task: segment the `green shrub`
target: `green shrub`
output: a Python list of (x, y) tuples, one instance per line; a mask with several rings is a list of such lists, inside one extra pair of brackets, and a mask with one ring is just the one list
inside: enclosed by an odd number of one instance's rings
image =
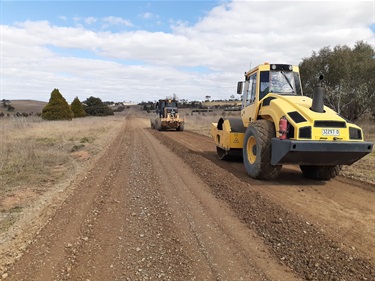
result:
[(60, 93), (58, 89), (54, 89), (51, 94), (51, 96), (48, 104), (43, 108), (42, 113), (42, 118), (48, 120), (72, 120), (73, 116), (73, 113), (69, 105), (65, 99)]
[(105, 103), (104, 104), (100, 98), (96, 98), (92, 96), (85, 101), (84, 100), (85, 108), (84, 106), (85, 111), (88, 115), (97, 116), (103, 116), (114, 115), (114, 113), (112, 109), (110, 108)]
[(74, 116), (73, 117), (75, 118), (84, 117), (86, 116), (86, 112), (85, 112), (83, 104), (82, 104), (78, 98), (79, 97), (76, 97), (71, 104), (71, 109), (72, 111)]

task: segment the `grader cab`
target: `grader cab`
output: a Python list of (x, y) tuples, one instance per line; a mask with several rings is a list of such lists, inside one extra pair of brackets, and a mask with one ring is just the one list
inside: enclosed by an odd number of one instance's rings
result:
[(373, 147), (373, 143), (365, 142), (361, 128), (343, 118), (330, 108), (324, 105), (323, 100), (324, 89), (321, 85), (316, 88), (313, 99), (303, 96), (298, 66), (283, 64), (272, 64), (264, 63), (245, 73), (245, 81), (238, 82), (237, 93), (242, 95), (242, 103), (241, 118), (221, 118), (211, 126), (211, 134), (216, 145), (219, 158), (224, 160), (235, 155), (241, 155), (247, 172), (252, 177), (258, 179), (275, 179), (279, 174), (283, 164), (298, 164), (305, 177), (318, 180), (330, 180), (339, 174), (342, 165), (350, 165), (371, 152)]

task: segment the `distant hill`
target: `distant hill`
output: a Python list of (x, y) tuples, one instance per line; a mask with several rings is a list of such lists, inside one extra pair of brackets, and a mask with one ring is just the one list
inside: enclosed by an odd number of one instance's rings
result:
[[(40, 113), (47, 103), (47, 102), (32, 100), (10, 100), (12, 105), (15, 109), (13, 113), (17, 112), (24, 113), (29, 113), (33, 112), (34, 113)], [(2, 104), (0, 104), (0, 112), (9, 113), (6, 108), (2, 107)]]

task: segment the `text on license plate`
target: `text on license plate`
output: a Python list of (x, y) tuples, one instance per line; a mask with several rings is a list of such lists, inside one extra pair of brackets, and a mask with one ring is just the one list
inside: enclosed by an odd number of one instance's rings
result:
[(327, 136), (339, 136), (340, 134), (340, 130), (338, 129), (322, 129), (322, 135)]

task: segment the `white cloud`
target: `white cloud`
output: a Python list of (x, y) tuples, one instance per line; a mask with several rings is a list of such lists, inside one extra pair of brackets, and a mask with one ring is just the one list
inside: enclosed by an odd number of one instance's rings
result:
[(124, 19), (120, 17), (117, 17), (111, 16), (109, 17), (103, 18), (103, 21), (109, 24), (114, 25), (122, 25), (130, 27), (134, 25), (128, 20)]
[[(228, 99), (236, 90), (236, 81), (243, 79), (243, 72), (251, 66), (267, 61), (269, 62), (298, 64), (302, 58), (310, 56), (313, 50), (317, 51), (325, 46), (346, 45), (353, 46), (358, 40), (363, 40), (375, 46), (374, 34), (369, 27), (374, 21), (373, 3), (369, 2), (281, 2), (259, 2), (235, 1), (217, 6), (194, 25), (176, 20), (171, 23), (172, 33), (139, 30), (120, 33), (93, 31), (83, 27), (56, 26), (46, 21), (28, 21), (12, 26), (2, 26), (1, 52), (1, 68), (2, 84), (1, 95), (8, 99), (25, 98), (48, 100), (50, 92), (57, 87), (69, 102), (76, 96), (83, 100), (91, 95), (114, 101), (127, 100), (142, 101), (153, 100), (176, 93), (178, 97), (190, 100), (201, 100), (208, 94), (214, 99)], [(133, 26), (131, 21), (119, 17), (95, 18), (78, 18), (74, 21), (90, 24), (102, 21), (109, 25)], [(94, 56), (81, 57), (56, 52), (55, 48), (62, 50), (82, 50)], [(192, 70), (196, 68), (206, 69), (202, 72)], [(144, 14), (145, 18), (153, 16)]]
[(97, 22), (98, 19), (93, 17), (88, 17), (84, 19), (85, 23), (90, 25), (96, 22)]
[(73, 21), (78, 22), (79, 22), (83, 19), (81, 17), (75, 16), (77, 17), (73, 17)]
[(149, 12), (145, 12), (145, 13), (139, 15), (139, 17), (143, 18), (144, 19), (150, 19), (159, 18), (159, 16)]

